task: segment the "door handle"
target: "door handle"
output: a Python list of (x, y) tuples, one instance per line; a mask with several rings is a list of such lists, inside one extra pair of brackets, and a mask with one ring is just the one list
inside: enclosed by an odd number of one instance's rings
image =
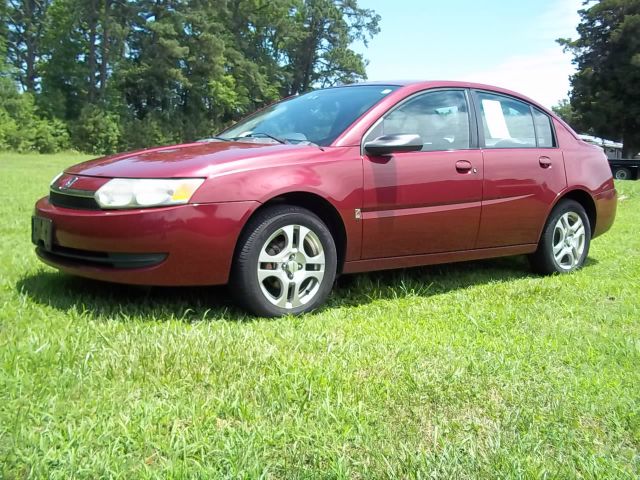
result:
[(457, 172), (465, 174), (470, 172), (471, 171), (473, 167), (471, 163), (469, 161), (465, 160), (458, 160), (455, 165)]
[(539, 156), (539, 163), (542, 168), (550, 168), (552, 165), (551, 159), (550, 158), (545, 156), (541, 156), (540, 158)]

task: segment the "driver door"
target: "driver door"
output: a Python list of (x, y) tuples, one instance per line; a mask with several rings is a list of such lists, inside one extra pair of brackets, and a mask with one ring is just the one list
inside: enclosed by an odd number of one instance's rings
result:
[(363, 259), (426, 254), (474, 249), (479, 226), (482, 196), (483, 158), (477, 146), (475, 125), (470, 114), (467, 91), (460, 89), (450, 90), (434, 90), (411, 97), (382, 118), (365, 137), (364, 144), (382, 135), (399, 134), (419, 134), (425, 144), (421, 151), (397, 153), (390, 156), (377, 156), (363, 153), (364, 175), (364, 199), (362, 212), (363, 232)]

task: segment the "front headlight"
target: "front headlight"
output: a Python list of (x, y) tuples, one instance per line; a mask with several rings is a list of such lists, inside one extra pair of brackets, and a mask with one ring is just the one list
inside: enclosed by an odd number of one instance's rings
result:
[(182, 179), (120, 179), (116, 178), (109, 181), (96, 191), (94, 197), (101, 208), (108, 209), (142, 208), (186, 204), (204, 180), (200, 178)]

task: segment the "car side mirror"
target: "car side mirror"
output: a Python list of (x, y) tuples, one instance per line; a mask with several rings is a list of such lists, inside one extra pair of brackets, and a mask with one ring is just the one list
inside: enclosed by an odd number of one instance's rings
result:
[(390, 155), (394, 153), (418, 151), (422, 149), (424, 144), (420, 135), (414, 134), (394, 134), (379, 137), (369, 142), (364, 145), (364, 150), (371, 155), (379, 156)]

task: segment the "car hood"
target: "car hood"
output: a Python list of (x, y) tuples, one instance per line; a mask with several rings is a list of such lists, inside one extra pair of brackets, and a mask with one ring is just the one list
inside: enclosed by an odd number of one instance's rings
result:
[(206, 178), (214, 175), (231, 164), (236, 168), (250, 168), (259, 159), (261, 165), (273, 158), (281, 158), (285, 156), (297, 156), (304, 151), (310, 150), (319, 151), (318, 146), (291, 144), (273, 144), (267, 143), (214, 141), (196, 143), (149, 149), (108, 156), (75, 165), (65, 170), (68, 174), (100, 177), (143, 178), (202, 177)]

